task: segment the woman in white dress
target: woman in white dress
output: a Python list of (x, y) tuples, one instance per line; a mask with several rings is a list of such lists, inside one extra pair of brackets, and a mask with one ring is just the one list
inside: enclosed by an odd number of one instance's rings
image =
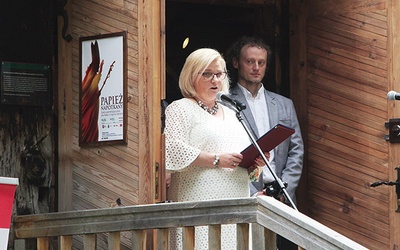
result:
[[(179, 202), (184, 201), (197, 201), (228, 198), (249, 197), (249, 179), (247, 169), (238, 166), (242, 159), (241, 151), (251, 143), (245, 130), (238, 120), (234, 111), (217, 103), (216, 98), (217, 93), (221, 91), (228, 93), (229, 81), (226, 71), (226, 64), (219, 52), (213, 49), (203, 48), (195, 51), (188, 56), (180, 74), (179, 85), (184, 98), (173, 102), (166, 108), (166, 124), (165, 128), (166, 144), (166, 161), (168, 193), (168, 199)], [(222, 225), (222, 249), (236, 249), (236, 225)], [(207, 227), (195, 227), (195, 249), (208, 249), (208, 232)], [(171, 239), (172, 249), (181, 249), (182, 244), (181, 234), (178, 229), (178, 236)]]

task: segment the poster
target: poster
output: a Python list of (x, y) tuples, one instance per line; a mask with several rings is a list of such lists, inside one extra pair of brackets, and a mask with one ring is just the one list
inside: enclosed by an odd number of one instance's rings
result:
[(121, 32), (112, 34), (95, 36), (80, 38), (80, 121), (79, 142), (80, 146), (101, 144), (102, 143), (126, 143), (126, 60), (126, 32)]

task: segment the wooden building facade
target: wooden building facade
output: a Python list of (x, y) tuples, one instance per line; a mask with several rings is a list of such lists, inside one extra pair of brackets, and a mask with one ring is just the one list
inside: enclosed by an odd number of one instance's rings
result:
[[(396, 143), (391, 143), (384, 137), (390, 133), (385, 125), (389, 120), (400, 116), (400, 108), (395, 101), (387, 101), (387, 93), (391, 90), (400, 91), (400, 51), (399, 36), (400, 19), (396, 13), (400, 13), (400, 5), (397, 1), (325, 0), (297, 0), (293, 1), (275, 0), (213, 0), (119, 0), (107, 1), (85, 0), (68, 0), (64, 8), (68, 16), (68, 28), (63, 35), (64, 18), (59, 17), (58, 24), (57, 74), (55, 104), (58, 116), (57, 185), (58, 211), (65, 211), (111, 207), (119, 198), (123, 205), (132, 205), (154, 203), (164, 199), (163, 172), (162, 100), (167, 99), (167, 75), (168, 5), (180, 6), (186, 4), (206, 6), (210, 9), (236, 7), (263, 10), (256, 34), (271, 33), (275, 40), (275, 79), (280, 91), (288, 94), (295, 104), (306, 148), (304, 169), (301, 184), (298, 191), (298, 201), (300, 211), (370, 249), (397, 249), (400, 245), (400, 217), (395, 187), (385, 185), (371, 187), (372, 183), (379, 181), (397, 181), (397, 166), (400, 162), (400, 146)], [(79, 101), (80, 67), (79, 38), (126, 31), (127, 118), (127, 143), (80, 147), (79, 142)], [(72, 37), (71, 42), (62, 38), (66, 33)], [(284, 34), (281, 29), (284, 23), (288, 26)], [(269, 19), (270, 9), (276, 19)], [(220, 31), (222, 40), (228, 34)], [(274, 22), (266, 25), (262, 20)], [(202, 13), (203, 18), (209, 18), (206, 13)]]

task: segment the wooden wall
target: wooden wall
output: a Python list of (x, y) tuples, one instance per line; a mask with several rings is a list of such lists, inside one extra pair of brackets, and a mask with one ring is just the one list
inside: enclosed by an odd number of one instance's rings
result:
[[(69, 16), (69, 24), (67, 33), (73, 37), (72, 41), (68, 43), (60, 37), (58, 58), (59, 66), (59, 141), (59, 211), (104, 208), (116, 205), (116, 199), (121, 199), (123, 205), (134, 205), (155, 202), (154, 189), (154, 176), (155, 156), (159, 157), (160, 147), (160, 135), (159, 120), (155, 122), (153, 117), (160, 117), (160, 78), (154, 78), (160, 71), (160, 41), (160, 14), (160, 1), (139, 2), (132, 0), (98, 1), (91, 0), (69, 0), (65, 7)], [(81, 81), (79, 77), (80, 70), (79, 59), (79, 38), (102, 34), (117, 33), (125, 30), (127, 34), (127, 92), (127, 144), (105, 145), (79, 147), (79, 85)], [(158, 37), (151, 39), (154, 27), (157, 31)], [(60, 19), (59, 28), (61, 33), (63, 23)], [(153, 55), (158, 58), (158, 66), (153, 59)]]
[(300, 110), (301, 122), (304, 126), (307, 154), (304, 179), (307, 184), (306, 197), (307, 211), (308, 215), (326, 225), (371, 249), (390, 249), (390, 220), (393, 216), (393, 203), (389, 198), (393, 188), (383, 186), (372, 188), (370, 184), (379, 180), (388, 180), (391, 176), (390, 172), (394, 167), (389, 165), (389, 144), (384, 138), (386, 133), (385, 124), (388, 119), (388, 102), (386, 96), (390, 86), (389, 82), (391, 57), (390, 50), (388, 10), (384, 1), (367, 4), (356, 1), (308, 1), (306, 5), (299, 8), (303, 15), (303, 26), (298, 28), (304, 38), (295, 49), (304, 49), (305, 54), (295, 53), (300, 58), (305, 58), (306, 71), (303, 85), (298, 89), (306, 98), (294, 97)]
[[(115, 202), (117, 198), (121, 198), (123, 204), (130, 205), (139, 204), (138, 185), (139, 181), (138, 128), (139, 99), (138, 86), (138, 56), (137, 49), (138, 45), (137, 26), (137, 3), (130, 1), (72, 1), (71, 24), (71, 34), (74, 39), (72, 43), (72, 58), (73, 62), (72, 81), (73, 124), (72, 157), (73, 193), (72, 202), (74, 210), (108, 207)], [(127, 31), (128, 63), (127, 73), (128, 95), (128, 145), (101, 146), (91, 147), (79, 147), (78, 143), (79, 123), (79, 86), (80, 82), (79, 75), (79, 37), (91, 36), (101, 34), (116, 33), (114, 32)]]

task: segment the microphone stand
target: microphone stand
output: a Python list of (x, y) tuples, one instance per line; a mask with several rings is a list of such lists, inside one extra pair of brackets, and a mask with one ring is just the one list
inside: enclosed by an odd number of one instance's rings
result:
[(293, 209), (298, 210), (292, 199), (290, 197), (288, 193), (284, 184), (272, 169), (269, 163), (261, 149), (258, 144), (256, 140), (245, 123), (243, 118), (242, 117), (240, 112), (247, 107), (243, 106), (245, 105), (241, 105), (235, 102), (234, 103), (235, 105), (231, 104), (227, 105), (226, 103), (222, 102), (220, 103), (232, 109), (236, 112), (236, 116), (244, 128), (248, 135), (252, 143), (256, 148), (260, 154), (264, 161), (269, 171), (272, 175), (275, 180), (279, 185), (280, 190), (282, 191), (286, 199), (290, 204)]

